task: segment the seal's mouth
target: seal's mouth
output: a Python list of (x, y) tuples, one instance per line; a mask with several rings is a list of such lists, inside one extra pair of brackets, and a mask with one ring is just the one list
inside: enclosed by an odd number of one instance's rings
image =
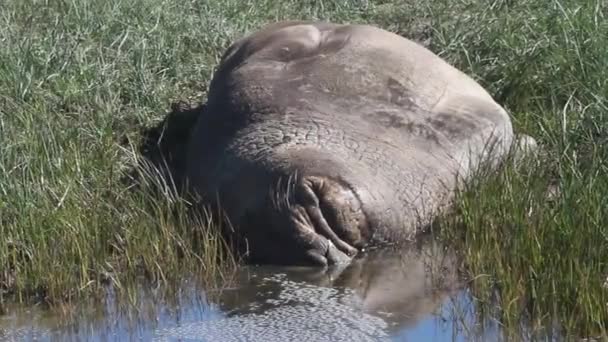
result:
[[(267, 227), (257, 227), (250, 235), (251, 243), (261, 243), (250, 247), (250, 257), (254, 262), (286, 264), (315, 265), (324, 266), (347, 263), (355, 256), (368, 238), (367, 220), (359, 200), (353, 191), (344, 183), (334, 179), (320, 176), (308, 176), (297, 179), (292, 178), (287, 186), (281, 186), (279, 191), (275, 190), (272, 203), (264, 214), (263, 224)], [(267, 232), (264, 236), (260, 236), (260, 229)]]

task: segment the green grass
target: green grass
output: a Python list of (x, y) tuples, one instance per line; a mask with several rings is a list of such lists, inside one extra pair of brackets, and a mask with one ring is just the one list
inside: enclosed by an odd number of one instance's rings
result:
[(608, 275), (608, 195), (608, 74), (608, 4), (604, 1), (525, 1), (480, 1), (464, 1), (434, 5), (421, 10), (429, 17), (434, 33), (431, 48), (482, 83), (513, 116), (517, 130), (534, 136), (542, 145), (543, 155), (528, 161), (524, 167), (508, 167), (496, 174), (472, 183), (468, 189), (460, 194), (456, 206), (458, 215), (441, 230), (441, 235), (462, 252), (474, 291), (484, 311), (497, 311), (506, 331), (517, 332), (523, 320), (534, 330), (544, 325), (558, 324), (566, 335), (608, 337), (608, 289), (603, 285)]
[[(456, 217), (447, 221), (440, 234), (461, 252), (481, 310), (498, 311), (503, 325), (516, 333), (522, 317), (534, 326), (555, 321), (570, 335), (604, 335), (608, 318), (608, 291), (601, 286), (608, 275), (608, 196), (608, 119), (608, 6), (604, 0), (439, 1), (417, 2), (395, 0), (357, 1), (259, 1), (79, 0), (63, 1), (3, 0), (0, 11), (0, 170), (0, 289), (23, 301), (42, 294), (47, 302), (95, 294), (107, 281), (121, 286), (139, 273), (167, 283), (188, 271), (211, 277), (227, 264), (222, 242), (204, 219), (195, 222), (184, 214), (187, 203), (144, 168), (141, 172), (149, 183), (160, 183), (164, 196), (152, 196), (147, 187), (129, 189), (121, 179), (136, 162), (141, 129), (160, 121), (169, 110), (171, 101), (203, 102), (208, 83), (222, 52), (235, 37), (271, 21), (296, 18), (371, 23), (419, 40), (484, 85), (512, 114), (517, 130), (535, 136), (546, 153), (523, 168), (509, 167), (460, 193)], [(547, 201), (545, 194), (549, 185), (559, 189), (559, 194)]]
[[(149, 168), (136, 168), (147, 185), (133, 190), (122, 180), (140, 160), (137, 152), (142, 130), (162, 120), (174, 101), (202, 103), (213, 70), (226, 47), (237, 37), (270, 21), (291, 18), (322, 18), (339, 21), (357, 18), (363, 11), (358, 4), (301, 4), (297, 2), (254, 1), (173, 1), (163, 0), (109, 1), (75, 0), (65, 1), (5, 0), (0, 7), (0, 143), (0, 312), (3, 300), (43, 300), (51, 303), (98, 293), (107, 282), (123, 287), (137, 275), (143, 274), (154, 280), (171, 282), (188, 270), (209, 279), (234, 262), (207, 218), (193, 219), (185, 214), (188, 203)], [(161, 196), (153, 195), (153, 189), (161, 186)]]

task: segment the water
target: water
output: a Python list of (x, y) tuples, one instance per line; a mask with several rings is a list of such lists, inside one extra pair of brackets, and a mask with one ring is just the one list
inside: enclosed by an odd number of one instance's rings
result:
[(204, 290), (185, 281), (177, 295), (168, 299), (155, 295), (160, 289), (143, 287), (136, 292), (133, 309), (125, 309), (110, 292), (106, 304), (81, 310), (70, 319), (38, 308), (16, 309), (0, 318), (0, 341), (213, 341), (432, 341), (497, 340), (497, 328), (487, 324), (480, 333), (471, 295), (459, 281), (456, 259), (443, 248), (432, 242), (398, 249), (386, 249), (370, 251), (346, 267), (324, 270), (291, 267), (249, 266), (239, 269), (227, 286), (219, 290)]

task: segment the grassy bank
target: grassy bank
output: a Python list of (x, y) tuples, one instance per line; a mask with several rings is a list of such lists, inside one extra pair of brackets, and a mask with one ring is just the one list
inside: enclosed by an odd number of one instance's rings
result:
[[(471, 1), (436, 3), (422, 10), (434, 31), (431, 48), (481, 82), (512, 114), (517, 130), (534, 136), (544, 148), (543, 155), (528, 161), (526, 168), (508, 167), (498, 174), (473, 184), (459, 196), (457, 207), (459, 216), (440, 233), (463, 253), (467, 269), (482, 310), (496, 312), (509, 333), (524, 334), (521, 323), (528, 322), (532, 331), (544, 326), (564, 328), (561, 333), (577, 336), (608, 336), (608, 290), (604, 284), (608, 275), (608, 196), (608, 84), (608, 3), (603, 1), (499, 1), (498, 2)], [(510, 336), (517, 340), (525, 335)]]
[[(169, 190), (159, 199), (145, 189), (131, 190), (120, 179), (136, 162), (141, 129), (162, 120), (172, 101), (203, 102), (210, 76), (223, 50), (236, 37), (267, 22), (282, 19), (320, 19), (343, 22), (369, 22), (416, 39), (480, 81), (512, 113), (517, 129), (537, 138), (547, 153), (525, 169), (510, 168), (460, 194), (458, 222), (441, 233), (462, 251), (481, 306), (490, 303), (487, 289), (499, 289), (502, 322), (514, 328), (524, 313), (534, 321), (555, 320), (577, 334), (594, 334), (606, 328), (608, 295), (601, 285), (608, 274), (608, 234), (603, 223), (608, 217), (607, 134), (608, 54), (608, 9), (603, 1), (437, 1), (416, 3), (403, 1), (253, 1), (85, 0), (63, 1), (3, 0), (0, 13), (0, 177), (0, 287), (25, 300), (32, 293), (42, 293), (49, 301), (90, 293), (106, 282), (121, 284), (138, 273), (147, 274), (154, 279), (171, 280), (187, 270), (209, 274), (218, 273), (222, 243), (205, 222), (191, 222), (180, 212), (186, 204)], [(559, 188), (559, 194), (547, 201), (545, 193), (549, 185)]]
[(0, 146), (0, 312), (2, 300), (41, 300), (50, 302), (90, 295), (109, 282), (122, 287), (136, 275), (144, 274), (154, 280), (169, 281), (188, 271), (210, 277), (232, 261), (223, 257), (223, 243), (204, 217), (194, 222), (184, 214), (187, 203), (157, 177), (153, 170), (139, 170), (140, 178), (163, 189), (161, 196), (152, 196), (149, 185), (133, 189), (122, 180), (138, 162), (137, 147), (142, 139), (142, 130), (161, 121), (170, 110), (174, 101), (202, 103), (212, 73), (223, 51), (234, 38), (267, 22), (290, 18), (322, 18), (338, 21), (360, 20), (363, 10), (362, 3), (341, 4), (262, 1), (172, 1), (167, 0), (105, 1), (84, 0), (68, 1), (5, 0), (0, 7)]

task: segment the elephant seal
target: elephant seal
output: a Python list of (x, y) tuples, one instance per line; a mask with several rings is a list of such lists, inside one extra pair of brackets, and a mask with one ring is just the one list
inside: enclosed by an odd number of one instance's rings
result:
[(210, 84), (205, 112), (196, 120), (187, 146), (185, 172), (188, 188), (200, 195), (205, 205), (220, 209), (230, 223), (230, 232), (239, 250), (253, 263), (324, 265), (347, 262), (366, 246), (410, 240), (448, 206), (458, 185), (486, 165), (497, 167), (513, 143), (513, 128), (508, 114), (478, 83), (421, 45), (393, 33), (368, 25), (346, 25), (324, 22), (289, 21), (271, 24), (233, 43), (223, 55)]

